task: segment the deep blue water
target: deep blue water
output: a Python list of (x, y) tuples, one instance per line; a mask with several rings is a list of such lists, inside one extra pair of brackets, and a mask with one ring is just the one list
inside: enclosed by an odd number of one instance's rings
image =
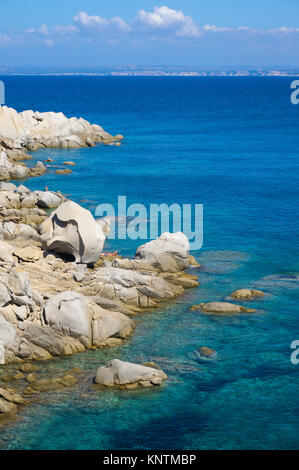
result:
[[(290, 343), (299, 338), (298, 289), (298, 143), (299, 107), (290, 104), (290, 78), (165, 78), (105, 77), (3, 77), (6, 84), (6, 104), (19, 110), (62, 111), (68, 116), (81, 116), (114, 134), (121, 133), (126, 137), (121, 147), (99, 146), (91, 149), (38, 151), (33, 159), (53, 158), (55, 166), (69, 159), (77, 163), (71, 175), (57, 176), (54, 171), (25, 183), (30, 189), (60, 189), (93, 212), (97, 204), (107, 201), (115, 204), (119, 195), (126, 195), (129, 203), (202, 203), (204, 207), (204, 246), (195, 255), (202, 265), (201, 270), (194, 270), (199, 276), (200, 285), (172, 304), (153, 312), (144, 313), (138, 318), (135, 335), (122, 347), (101, 351), (94, 351), (49, 363), (45, 367), (57, 369), (79, 366), (87, 370), (86, 380), (70, 392), (44, 395), (42, 401), (23, 411), (18, 420), (0, 432), (0, 448), (21, 449), (299, 449), (299, 367), (290, 363)], [(170, 379), (163, 388), (147, 391), (95, 391), (90, 384), (97, 367), (114, 357), (140, 362), (153, 360), (167, 372)], [(212, 317), (188, 310), (191, 305), (202, 301), (221, 300), (235, 289), (248, 286), (265, 290), (266, 298), (249, 304), (258, 310), (258, 314), (230, 317)], [(199, 364), (193, 352), (202, 345), (217, 349), (219, 360), (213, 364)], [(108, 241), (106, 250), (116, 249), (125, 255), (133, 255), (140, 241), (116, 241)]]

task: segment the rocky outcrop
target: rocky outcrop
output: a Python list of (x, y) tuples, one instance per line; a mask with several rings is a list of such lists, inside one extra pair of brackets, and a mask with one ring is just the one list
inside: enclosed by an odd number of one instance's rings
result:
[(128, 362), (124, 362), (117, 359), (113, 359), (105, 366), (100, 367), (97, 372), (95, 379), (96, 384), (108, 387), (117, 387), (131, 390), (139, 388), (148, 388), (154, 386), (160, 385), (167, 379), (167, 375), (163, 371), (154, 368)]
[(109, 143), (119, 139), (113, 137), (97, 125), (92, 125), (84, 119), (72, 117), (68, 118), (62, 113), (47, 112), (42, 113), (29, 110), (19, 113), (14, 109), (4, 106), (0, 108), (0, 139), (4, 148), (13, 149), (18, 149), (25, 148), (29, 150), (34, 150), (45, 147), (78, 148), (84, 146), (93, 146), (96, 142)]
[(134, 270), (123, 269), (116, 267), (112, 264), (107, 263), (108, 265), (97, 270), (89, 276), (83, 284), (82, 292), (90, 295), (97, 296), (108, 299), (112, 301), (124, 303), (125, 305), (139, 308), (156, 307), (159, 302), (167, 300), (172, 300), (177, 296), (182, 294), (184, 290), (181, 286), (173, 284), (165, 280), (161, 277), (153, 273), (144, 273)]
[[(11, 362), (18, 359), (27, 360), (46, 360), (58, 355), (68, 355), (83, 351), (87, 348), (118, 345), (133, 332), (134, 322), (127, 316), (136, 314), (142, 309), (160, 306), (161, 302), (173, 299), (184, 292), (184, 288), (197, 285), (196, 277), (183, 271), (167, 272), (137, 258), (132, 260), (110, 257), (102, 257), (100, 262), (94, 266), (91, 262), (97, 260), (101, 254), (104, 238), (109, 228), (105, 220), (95, 221), (90, 213), (71, 201), (63, 202), (60, 193), (44, 192), (31, 192), (24, 186), (17, 187), (8, 183), (0, 184), (0, 195), (13, 206), (19, 206), (25, 198), (33, 198), (32, 204), (60, 205), (42, 224), (38, 229), (43, 237), (32, 227), (21, 223), (0, 222), (0, 233), (2, 238), (10, 242), (0, 242), (0, 301), (2, 321), (1, 353), (2, 361)], [(168, 234), (158, 240), (165, 246), (170, 268), (176, 264), (177, 268), (185, 265), (178, 265), (178, 251), (183, 250), (183, 258), (188, 260), (188, 253), (180, 242), (185, 239), (179, 233), (174, 236), (180, 243), (173, 243), (174, 251), (170, 254), (169, 245), (171, 236)], [(72, 255), (76, 261), (61, 257), (59, 253)], [(41, 241), (45, 250), (54, 250), (58, 253), (41, 250)], [(31, 210), (44, 210), (34, 206)], [(9, 334), (13, 337), (13, 341), (8, 341)]]
[(54, 356), (67, 355), (85, 351), (86, 348), (95, 347), (102, 347), (119, 344), (124, 339), (133, 333), (134, 322), (122, 313), (113, 311), (105, 310), (79, 293), (72, 291), (66, 291), (53, 296), (44, 302), (43, 297), (32, 289), (27, 273), (11, 267), (6, 274), (0, 273), (0, 301), (1, 307), (0, 322), (1, 362), (10, 362), (18, 358), (26, 360), (45, 360), (50, 359)]
[(105, 240), (105, 236), (101, 227), (95, 220), (90, 212), (72, 201), (67, 201), (60, 205), (60, 207), (51, 214), (50, 218), (45, 221), (41, 226), (41, 231), (43, 246), (45, 250), (73, 256), (76, 262), (88, 264), (97, 262), (103, 249)]

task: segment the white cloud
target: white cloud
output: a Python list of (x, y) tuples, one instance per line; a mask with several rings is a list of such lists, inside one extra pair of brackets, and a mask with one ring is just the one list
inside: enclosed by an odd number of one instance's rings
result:
[(270, 29), (266, 32), (273, 34), (273, 33), (275, 34), (279, 33), (286, 34), (295, 34), (299, 33), (299, 28), (295, 27), (277, 27), (279, 28)]
[(60, 26), (62, 25), (56, 25), (54, 29), (55, 33), (60, 34), (58, 35), (64, 36), (74, 34), (76, 34), (79, 30), (76, 26), (72, 25)]
[(47, 25), (43, 24), (41, 27), (36, 30), (37, 32), (38, 33), (44, 36), (48, 36), (50, 33)]
[(49, 46), (50, 47), (54, 45), (55, 43), (53, 39), (45, 39), (44, 41), (45, 45)]
[(142, 9), (138, 13), (138, 14), (134, 21), (134, 25), (150, 32), (151, 33), (166, 33), (168, 32), (172, 35), (179, 37), (200, 37), (201, 33), (198, 26), (190, 16), (186, 16), (181, 10), (176, 10), (163, 6), (159, 7), (155, 6), (152, 12), (148, 12)]
[(0, 46), (2, 45), (7, 46), (5, 45), (9, 45), (13, 43), (13, 39), (7, 34), (0, 34)]
[(79, 28), (83, 29), (87, 32), (93, 33), (94, 32), (103, 32), (108, 29), (118, 31), (124, 32), (128, 32), (130, 28), (124, 20), (118, 16), (114, 17), (109, 20), (98, 15), (93, 15), (89, 16), (86, 12), (79, 12), (73, 19), (75, 23)]

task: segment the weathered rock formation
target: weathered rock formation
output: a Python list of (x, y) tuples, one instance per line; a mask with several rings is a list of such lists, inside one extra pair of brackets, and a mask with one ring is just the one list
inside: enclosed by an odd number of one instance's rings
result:
[(97, 224), (91, 213), (77, 204), (71, 201), (67, 201), (60, 205), (41, 226), (41, 232), (44, 249), (48, 251), (53, 251), (58, 253), (72, 255), (76, 262), (88, 264), (97, 262), (102, 252), (105, 240), (105, 236), (101, 226)]

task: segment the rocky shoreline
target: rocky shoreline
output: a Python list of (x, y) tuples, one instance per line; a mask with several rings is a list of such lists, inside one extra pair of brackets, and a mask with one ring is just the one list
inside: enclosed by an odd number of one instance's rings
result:
[[(50, 191), (31, 191), (22, 184), (17, 186), (7, 181), (21, 179), (45, 173), (48, 168), (41, 162), (31, 169), (21, 161), (30, 159), (26, 152), (48, 147), (75, 148), (94, 145), (98, 143), (119, 145), (122, 135), (113, 137), (97, 125), (92, 125), (80, 118), (67, 118), (60, 113), (40, 113), (29, 111), (18, 113), (10, 108), (2, 107), (0, 114), (0, 365), (15, 364), (21, 369), (13, 375), (5, 374), (0, 378), (3, 384), (0, 388), (0, 421), (4, 422), (16, 413), (19, 407), (28, 403), (28, 398), (39, 392), (74, 385), (78, 380), (76, 374), (69, 373), (60, 377), (36, 377), (36, 367), (32, 362), (49, 360), (56, 356), (64, 356), (92, 349), (119, 345), (132, 334), (135, 326), (133, 317), (143, 310), (160, 306), (162, 302), (169, 301), (182, 294), (184, 289), (198, 286), (197, 277), (184, 271), (196, 261), (189, 254), (189, 242), (183, 233), (165, 234), (155, 240), (139, 247), (133, 259), (125, 259), (117, 255), (107, 256), (102, 253), (109, 226), (107, 220), (95, 220), (89, 211), (64, 197), (62, 193)], [(139, 386), (144, 388), (162, 383), (167, 378), (163, 372), (151, 367), (126, 363), (116, 360), (105, 369), (98, 373), (96, 381), (103, 386), (110, 386), (114, 383), (121, 388), (133, 389)]]
[[(83, 119), (67, 118), (61, 113), (41, 113), (30, 111), (19, 113), (9, 108), (0, 108), (0, 367), (13, 368), (13, 373), (3, 373), (0, 378), (0, 424), (8, 422), (22, 406), (27, 405), (39, 393), (73, 386), (79, 382), (82, 371), (74, 369), (51, 377), (43, 373), (43, 361), (99, 348), (118, 346), (133, 334), (135, 325), (134, 317), (144, 310), (159, 307), (183, 294), (185, 289), (198, 287), (197, 276), (186, 272), (190, 266), (200, 266), (189, 252), (189, 241), (183, 233), (164, 233), (158, 238), (139, 247), (131, 260), (116, 254), (103, 254), (105, 240), (109, 233), (109, 219), (95, 219), (89, 211), (67, 198), (59, 191), (31, 191), (23, 184), (16, 185), (9, 182), (47, 173), (47, 166), (41, 162), (31, 169), (22, 162), (31, 158), (27, 152), (43, 148), (71, 148), (90, 147), (97, 144), (120, 145), (121, 135), (113, 137), (97, 125), (92, 125)], [(168, 377), (152, 363), (134, 364), (114, 359), (95, 373), (94, 384), (99, 387), (115, 387), (128, 390), (153, 387), (162, 384)], [(210, 302), (192, 306), (189, 310), (198, 310), (205, 314), (221, 315), (251, 313), (256, 311), (230, 302), (247, 301), (264, 296), (263, 292), (250, 289), (238, 289), (227, 298), (228, 302)], [(217, 352), (205, 347), (198, 349), (198, 359), (203, 362), (217, 360)]]

